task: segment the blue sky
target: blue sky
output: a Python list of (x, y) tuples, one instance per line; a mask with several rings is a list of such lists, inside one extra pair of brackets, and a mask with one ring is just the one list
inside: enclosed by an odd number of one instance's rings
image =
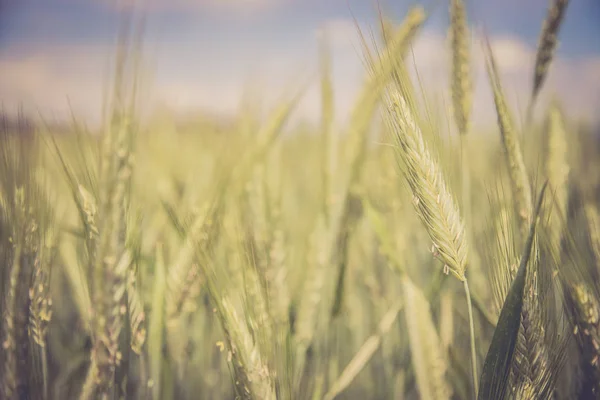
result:
[[(360, 51), (352, 18), (356, 18), (363, 29), (377, 28), (377, 0), (138, 0), (148, 14), (146, 42), (147, 75), (151, 94), (148, 101), (154, 104), (167, 104), (174, 109), (207, 109), (219, 112), (234, 112), (247, 85), (255, 86), (267, 102), (272, 101), (317, 66), (317, 31), (325, 26), (333, 40), (333, 57), (338, 116), (341, 121), (350, 108), (365, 74), (360, 61)], [(8, 107), (19, 103), (58, 116), (65, 114), (68, 96), (76, 111), (85, 118), (94, 119), (99, 114), (108, 58), (111, 54), (121, 10), (115, 0), (0, 0), (6, 3), (0, 19), (0, 67), (4, 68), (0, 80), (0, 99)], [(467, 0), (469, 19), (474, 28), (485, 28), (504, 67), (506, 91), (516, 99), (522, 99), (529, 84), (533, 51), (548, 4), (548, 0)], [(573, 0), (569, 7), (566, 21), (561, 32), (557, 64), (549, 79), (548, 97), (558, 93), (580, 113), (593, 115), (591, 104), (600, 104), (600, 5), (597, 0)], [(380, 7), (399, 21), (411, 5), (420, 4), (435, 11), (415, 47), (415, 65), (436, 95), (446, 96), (447, 57), (445, 35), (447, 28), (447, 5), (445, 1), (431, 0), (420, 2), (401, 0), (380, 0)], [(316, 87), (308, 93), (298, 113), (303, 117), (315, 118), (318, 112)], [(480, 68), (475, 66), (478, 90), (475, 105), (489, 113), (490, 106)], [(474, 53), (480, 47), (478, 41), (473, 41)]]

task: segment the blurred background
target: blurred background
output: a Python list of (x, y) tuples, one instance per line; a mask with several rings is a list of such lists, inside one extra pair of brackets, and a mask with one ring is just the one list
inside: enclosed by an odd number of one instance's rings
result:
[[(346, 0), (141, 0), (136, 3), (112, 0), (0, 0), (0, 399), (198, 399), (413, 399), (464, 399), (487, 396), (496, 385), (520, 399), (600, 398), (600, 123), (600, 6), (598, 0), (465, 0), (470, 29), (464, 26), (462, 1)], [(547, 198), (534, 213), (533, 206), (545, 179), (550, 183)], [(144, 22), (139, 43), (122, 32), (137, 29), (140, 16)], [(493, 53), (501, 77), (483, 68)], [(383, 32), (392, 34), (385, 54)], [(560, 43), (555, 58), (551, 57), (556, 36)], [(525, 120), (533, 103), (535, 121)], [(486, 36), (493, 51), (482, 51)], [(460, 32), (471, 32), (467, 46)], [(138, 95), (140, 109), (128, 97)], [(457, 39), (449, 43), (448, 26)]]
[[(320, 111), (318, 69), (318, 36), (326, 31), (331, 43), (336, 114), (336, 123), (345, 123), (366, 74), (357, 26), (368, 41), (379, 34), (378, 12), (399, 22), (414, 1), (390, 0), (138, 0), (135, 7), (113, 0), (2, 0), (0, 23), (0, 100), (7, 113), (15, 112), (20, 105), (26, 113), (58, 121), (69, 117), (71, 108), (79, 118), (92, 125), (99, 123), (104, 89), (108, 85), (119, 18), (133, 9), (145, 15), (143, 108), (146, 116), (174, 116), (183, 120), (193, 114), (223, 121), (236, 113), (242, 102), (251, 99), (258, 111), (274, 104), (308, 78), (311, 86), (292, 116), (292, 122), (317, 123)], [(547, 0), (467, 0), (467, 14), (477, 36), (488, 32), (502, 73), (506, 95), (514, 108), (524, 109), (529, 91), (538, 34), (548, 6)], [(559, 49), (540, 103), (544, 104), (558, 92), (570, 116), (597, 122), (600, 98), (600, 3), (595, 0), (574, 0), (561, 31)], [(440, 112), (449, 109), (448, 61), (450, 56), (447, 41), (448, 14), (446, 2), (429, 1), (423, 4), (433, 14), (413, 46), (414, 57), (408, 62), (417, 70), (422, 87)], [(492, 98), (485, 80), (480, 41), (473, 41), (475, 86), (474, 125), (489, 124), (495, 120)]]

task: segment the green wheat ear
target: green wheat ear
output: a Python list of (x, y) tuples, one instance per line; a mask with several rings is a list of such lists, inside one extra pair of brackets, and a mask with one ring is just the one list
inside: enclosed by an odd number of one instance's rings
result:
[(478, 399), (504, 399), (509, 388), (509, 374), (518, 339), (519, 329), (521, 325), (521, 315), (524, 303), (527, 271), (533, 247), (538, 218), (547, 184), (546, 182), (541, 190), (528, 236), (525, 244), (518, 271), (506, 296), (492, 340), (486, 356), (481, 376), (481, 384), (478, 394)]

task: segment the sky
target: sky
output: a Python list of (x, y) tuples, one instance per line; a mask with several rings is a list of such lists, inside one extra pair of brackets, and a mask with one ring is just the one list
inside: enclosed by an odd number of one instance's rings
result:
[[(234, 114), (244, 98), (269, 109), (306, 81), (310, 85), (294, 117), (317, 122), (320, 108), (317, 76), (319, 32), (326, 31), (331, 43), (335, 99), (336, 119), (341, 125), (347, 119), (366, 76), (355, 20), (364, 32), (378, 31), (378, 8), (399, 23), (411, 6), (421, 4), (433, 13), (415, 44), (410, 61), (428, 98), (445, 110), (449, 103), (447, 30), (448, 26), (447, 0), (211, 0), (138, 0), (138, 9), (143, 9), (146, 16), (143, 74), (145, 86), (143, 101), (148, 110), (169, 109), (175, 112), (200, 111), (219, 114)], [(18, 106), (58, 119), (66, 117), (71, 108), (80, 119), (99, 121), (104, 91), (107, 87), (118, 26), (121, 15), (132, 7), (120, 0), (0, 0), (0, 100), (6, 110), (15, 110)], [(486, 123), (493, 117), (493, 106), (482, 63), (480, 35), (484, 28), (489, 35), (501, 71), (505, 91), (515, 110), (524, 110), (531, 86), (533, 64), (539, 32), (548, 7), (548, 0), (466, 0), (468, 16), (473, 30), (472, 50), (475, 81), (474, 117), (476, 123)], [(557, 96), (574, 116), (595, 120), (600, 119), (596, 110), (600, 104), (600, 2), (596, 0), (571, 0), (560, 36), (560, 45), (541, 99), (542, 103)]]

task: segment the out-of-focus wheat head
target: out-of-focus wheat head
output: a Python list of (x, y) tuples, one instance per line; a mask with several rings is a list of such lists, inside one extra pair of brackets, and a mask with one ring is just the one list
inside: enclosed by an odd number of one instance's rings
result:
[(459, 133), (464, 135), (468, 133), (472, 103), (472, 85), (470, 73), (470, 57), (469, 30), (464, 1), (460, 0), (451, 0), (450, 13), (451, 22), (450, 31), (452, 55), (452, 62), (451, 87), (454, 119)]
[(558, 43), (558, 34), (570, 0), (551, 0), (550, 7), (546, 18), (544, 22), (538, 44), (535, 64), (532, 93), (532, 103), (536, 99), (548, 73), (551, 62)]

